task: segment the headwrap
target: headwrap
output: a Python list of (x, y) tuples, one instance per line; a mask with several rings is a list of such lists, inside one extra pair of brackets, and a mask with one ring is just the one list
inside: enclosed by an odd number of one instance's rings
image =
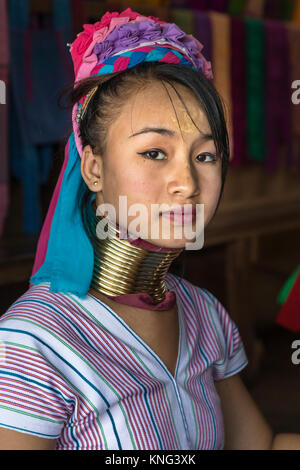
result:
[[(152, 16), (146, 17), (128, 9), (119, 14), (107, 12), (96, 24), (84, 24), (84, 31), (78, 34), (70, 49), (74, 65), (75, 83), (88, 77), (127, 70), (142, 62), (158, 62), (173, 63), (192, 67), (197, 70), (201, 70), (207, 78), (212, 79), (211, 65), (201, 53), (203, 45), (190, 34), (185, 34), (177, 25), (164, 22)], [(81, 199), (88, 188), (81, 175), (80, 162), (82, 151), (82, 145), (79, 133), (78, 117), (86, 105), (84, 96), (74, 106), (72, 112), (73, 131), (65, 147), (65, 158), (50, 204), (39, 239), (31, 280), (32, 285), (50, 281), (50, 292), (71, 292), (81, 297), (86, 295), (90, 287), (92, 277), (94, 260), (93, 248), (84, 227), (80, 212)]]

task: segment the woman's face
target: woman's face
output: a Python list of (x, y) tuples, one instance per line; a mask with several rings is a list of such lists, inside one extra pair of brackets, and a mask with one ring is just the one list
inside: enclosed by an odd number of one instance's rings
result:
[[(184, 248), (187, 242), (193, 242), (196, 237), (196, 227), (200, 227), (199, 211), (197, 216), (198, 224), (187, 215), (182, 220), (182, 215), (172, 217), (168, 211), (173, 207), (183, 208), (185, 204), (195, 208), (199, 203), (204, 210), (202, 231), (211, 219), (217, 206), (221, 188), (221, 160), (216, 154), (216, 150), (207, 119), (196, 98), (187, 88), (178, 84), (174, 85), (185, 103), (188, 113), (171, 85), (154, 82), (138, 92), (124, 105), (120, 114), (110, 127), (107, 136), (106, 154), (102, 156), (93, 155), (90, 146), (85, 147), (82, 157), (82, 174), (87, 184), (93, 179), (99, 180), (96, 186), (88, 184), (91, 190), (96, 191), (96, 206), (104, 203), (112, 205), (115, 209), (117, 223), (123, 228), (125, 219), (129, 232), (158, 246), (174, 248)], [(137, 203), (141, 205), (136, 212), (130, 212), (130, 208)], [(120, 207), (120, 196), (123, 196), (123, 208)], [(101, 213), (108, 215), (103, 209)], [(189, 234), (194, 232), (194, 238)], [(126, 218), (121, 220), (120, 215)]]

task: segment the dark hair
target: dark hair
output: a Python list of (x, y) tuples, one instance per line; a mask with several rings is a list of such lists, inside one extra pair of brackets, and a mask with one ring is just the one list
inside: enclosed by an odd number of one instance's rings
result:
[[(205, 77), (203, 73), (188, 66), (158, 62), (143, 62), (125, 71), (91, 77), (82, 80), (76, 84), (75, 89), (73, 83), (67, 90), (72, 89), (70, 96), (72, 106), (95, 87), (98, 87), (87, 107), (80, 125), (80, 135), (83, 149), (86, 145), (90, 145), (94, 153), (105, 155), (106, 145), (106, 133), (110, 125), (119, 114), (123, 105), (132, 94), (155, 80), (169, 84), (174, 90), (184, 106), (191, 119), (192, 119), (184, 102), (174, 84), (178, 83), (191, 90), (199, 102), (208, 120), (218, 156), (222, 159), (222, 184), (218, 203), (215, 212), (217, 211), (223, 192), (229, 160), (229, 142), (224, 111), (224, 105), (220, 96), (211, 81)], [(90, 192), (87, 187), (87, 192), (83, 196), (81, 206), (82, 210), (90, 196)], [(171, 264), (175, 266), (182, 257), (181, 256)]]
[(142, 88), (154, 80), (165, 82), (171, 85), (188, 112), (186, 107), (179, 93), (173, 84), (178, 83), (190, 89), (199, 101), (207, 117), (212, 133), (217, 152), (222, 158), (222, 183), (225, 179), (229, 158), (229, 144), (222, 100), (211, 81), (205, 77), (203, 73), (187, 66), (157, 62), (143, 62), (122, 72), (100, 75), (81, 80), (70, 93), (72, 107), (77, 102), (93, 88), (98, 87), (88, 105), (84, 116), (80, 123), (80, 135), (82, 142), (82, 146), (89, 145), (97, 153), (105, 154), (106, 132), (109, 125), (119, 113), (122, 106), (133, 93)]

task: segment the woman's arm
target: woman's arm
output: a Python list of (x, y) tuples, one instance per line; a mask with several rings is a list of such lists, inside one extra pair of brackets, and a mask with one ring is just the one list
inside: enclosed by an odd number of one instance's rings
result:
[(300, 434), (291, 433), (286, 433), (282, 434), (276, 434), (273, 443), (272, 450), (299, 450), (300, 448)]
[(224, 449), (247, 450), (300, 450), (300, 434), (278, 434), (274, 436), (272, 430), (255, 403), (238, 374), (237, 374), (226, 379), (215, 382), (215, 387), (220, 397), (224, 419), (225, 435), (225, 444)]
[(215, 382), (215, 387), (220, 397), (224, 419), (225, 435), (225, 444), (224, 449), (245, 450), (300, 450), (300, 434), (278, 434), (274, 436), (271, 428), (260, 411), (238, 374), (222, 380)]
[(29, 434), (10, 430), (4, 428), (0, 428), (0, 450), (54, 450), (56, 445), (56, 439), (50, 439), (37, 437)]
[(215, 387), (220, 397), (224, 420), (225, 436), (225, 444), (224, 449), (244, 450), (265, 449), (271, 449), (274, 436), (271, 428), (256, 405), (244, 384), (238, 374), (219, 381), (215, 381)]

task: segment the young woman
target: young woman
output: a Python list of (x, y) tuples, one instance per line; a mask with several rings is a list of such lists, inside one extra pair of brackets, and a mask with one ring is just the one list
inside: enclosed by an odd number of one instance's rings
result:
[(221, 101), (211, 82), (212, 75), (210, 65), (201, 54), (202, 45), (194, 38), (186, 35), (175, 25), (137, 14), (129, 9), (120, 14), (108, 13), (95, 25), (87, 25), (72, 45), (71, 52), (74, 63), (76, 83), (71, 95), (73, 106), (73, 131), (67, 143), (64, 163), (40, 237), (30, 288), (3, 314), (0, 323), (1, 356), (0, 371), (0, 449), (169, 449), (267, 449), (290, 446), (300, 447), (298, 435), (279, 435), (275, 437), (237, 374), (248, 364), (244, 349), (237, 327), (224, 308), (211, 293), (194, 285), (170, 270), (187, 249), (198, 249), (203, 230), (214, 216), (222, 195), (229, 157), (228, 137)]

